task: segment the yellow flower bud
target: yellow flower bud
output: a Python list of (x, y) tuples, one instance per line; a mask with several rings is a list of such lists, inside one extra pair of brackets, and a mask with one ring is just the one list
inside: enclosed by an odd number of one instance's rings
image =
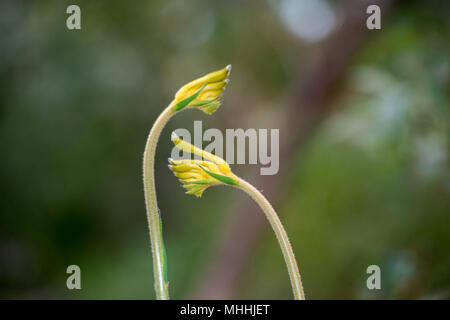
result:
[(198, 108), (208, 114), (212, 113), (220, 106), (222, 102), (221, 98), (226, 86), (229, 81), (228, 77), (231, 71), (231, 65), (219, 70), (208, 74), (185, 85), (177, 91), (173, 103), (175, 111), (179, 111), (186, 107), (193, 107)]
[(205, 160), (190, 160), (192, 159), (174, 160), (169, 157), (169, 167), (172, 171), (179, 179), (187, 190), (186, 194), (192, 194), (200, 198), (205, 189), (211, 186), (222, 184), (237, 185), (237, 178), (231, 171), (228, 165), (223, 159), (196, 147), (182, 140), (174, 133), (172, 133), (172, 140), (178, 149), (200, 156)]

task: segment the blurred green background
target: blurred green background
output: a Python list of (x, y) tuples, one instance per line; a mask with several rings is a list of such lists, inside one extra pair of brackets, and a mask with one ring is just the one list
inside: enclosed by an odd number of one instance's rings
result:
[[(211, 188), (199, 199), (185, 195), (166, 165), (171, 150), (170, 131), (179, 128), (193, 129), (193, 120), (203, 120), (203, 128), (280, 128), (280, 143), (290, 134), (290, 129), (279, 124), (286, 111), (294, 102), (299, 82), (308, 81), (307, 62), (320, 55), (331, 34), (338, 30), (348, 1), (273, 0), (269, 1), (2, 1), (0, 7), (1, 48), (0, 53), (1, 110), (0, 117), (0, 298), (125, 299), (154, 299), (151, 255), (142, 186), (142, 152), (152, 123), (182, 85), (203, 74), (233, 64), (233, 70), (223, 106), (211, 117), (195, 110), (175, 116), (162, 133), (157, 153), (157, 189), (167, 250), (171, 297), (176, 299), (202, 297), (198, 291), (232, 215), (239, 214), (237, 202), (252, 201), (232, 188)], [(308, 299), (383, 299), (450, 298), (450, 172), (449, 151), (450, 129), (450, 6), (447, 1), (397, 1), (382, 16), (382, 30), (369, 31), (342, 76), (322, 117), (288, 161), (282, 158), (280, 164), (287, 173), (276, 195), (268, 194), (286, 227), (299, 263)], [(265, 222), (260, 236), (245, 258), (230, 297), (237, 299), (291, 299), (290, 284), (276, 239)], [(66, 289), (66, 268), (73, 263), (82, 267), (82, 290)], [(382, 291), (366, 289), (366, 268), (373, 263), (382, 269)], [(66, 28), (68, 4), (80, 5), (82, 30), (72, 32)], [(259, 166), (233, 165), (233, 171), (244, 176), (259, 172)]]

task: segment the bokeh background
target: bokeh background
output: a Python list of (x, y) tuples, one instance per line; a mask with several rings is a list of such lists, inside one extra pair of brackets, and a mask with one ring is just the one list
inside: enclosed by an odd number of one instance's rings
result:
[[(233, 64), (233, 70), (222, 107), (212, 117), (195, 110), (174, 116), (163, 132), (157, 152), (156, 181), (167, 250), (171, 298), (291, 299), (287, 272), (273, 232), (249, 197), (231, 188), (210, 188), (200, 200), (186, 195), (166, 166), (171, 149), (170, 132), (178, 128), (193, 129), (193, 120), (203, 120), (203, 128), (280, 128), (281, 158), (279, 175), (259, 177), (259, 165), (234, 165), (232, 170), (265, 191), (286, 226), (300, 267), (308, 299), (450, 299), (450, 170), (449, 155), (450, 125), (450, 22), (448, 1), (283, 0), (157, 1), (2, 1), (0, 5), (0, 102), (0, 298), (59, 299), (154, 299), (151, 255), (142, 188), (142, 153), (150, 126), (181, 85), (203, 74)], [(382, 29), (370, 31), (365, 27), (367, 5), (376, 3), (382, 8)], [(382, 267), (382, 289), (370, 291), (366, 288), (366, 268), (373, 263)], [(81, 267), (82, 290), (66, 289), (66, 268), (73, 263)], [(82, 30), (72, 32), (66, 28), (68, 4), (80, 5)]]

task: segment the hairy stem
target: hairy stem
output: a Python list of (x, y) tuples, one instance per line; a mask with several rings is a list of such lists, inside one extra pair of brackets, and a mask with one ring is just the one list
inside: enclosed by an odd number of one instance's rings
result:
[(154, 161), (157, 142), (162, 130), (167, 122), (174, 113), (171, 103), (160, 115), (155, 122), (149, 134), (146, 145), (143, 158), (143, 177), (146, 209), (151, 241), (154, 277), (154, 284), (157, 300), (169, 300), (168, 288), (167, 265), (165, 249), (162, 234), (162, 224), (157, 202), (155, 187)]
[(274, 231), (283, 254), (288, 271), (295, 300), (305, 300), (305, 298), (301, 278), (293, 251), (286, 232), (274, 209), (266, 198), (254, 187), (243, 179), (238, 178), (238, 183), (237, 187), (243, 190), (253, 198), (258, 204), (261, 207)]

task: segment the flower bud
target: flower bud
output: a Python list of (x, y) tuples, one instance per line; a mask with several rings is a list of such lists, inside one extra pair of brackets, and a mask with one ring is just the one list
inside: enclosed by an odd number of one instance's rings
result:
[(188, 194), (192, 194), (200, 198), (205, 189), (211, 186), (222, 184), (237, 185), (237, 181), (236, 177), (231, 171), (228, 165), (223, 159), (196, 147), (182, 140), (174, 133), (172, 133), (172, 140), (176, 146), (180, 150), (201, 156), (203, 160), (190, 160), (192, 159), (174, 160), (169, 157), (169, 168), (180, 181), (186, 189)]
[(231, 65), (219, 70), (208, 74), (202, 77), (192, 81), (181, 88), (178, 91), (175, 95), (174, 106), (175, 111), (179, 111), (187, 107), (193, 107), (198, 108), (208, 114), (215, 112), (222, 102), (221, 98), (226, 87), (229, 81), (228, 77), (231, 71)]

